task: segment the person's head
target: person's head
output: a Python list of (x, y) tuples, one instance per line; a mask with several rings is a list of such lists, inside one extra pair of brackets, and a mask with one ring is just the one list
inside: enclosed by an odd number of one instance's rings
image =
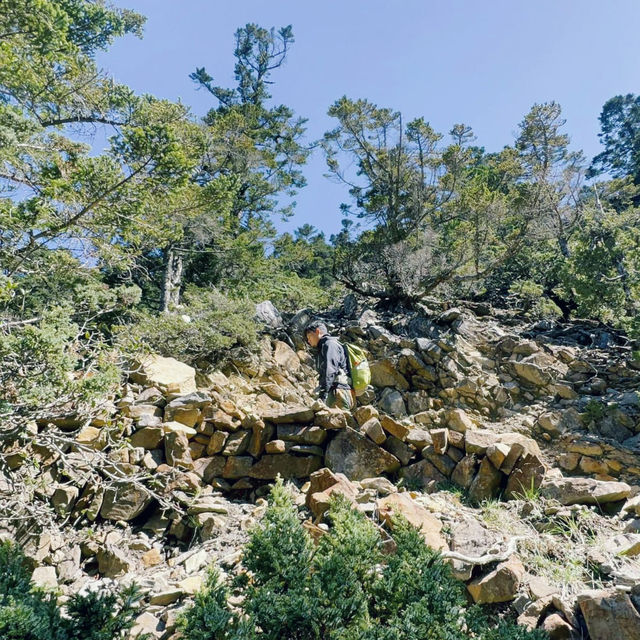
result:
[(312, 321), (306, 326), (305, 331), (306, 340), (310, 346), (315, 347), (317, 346), (321, 338), (327, 333), (327, 329), (326, 325), (322, 322), (318, 321)]

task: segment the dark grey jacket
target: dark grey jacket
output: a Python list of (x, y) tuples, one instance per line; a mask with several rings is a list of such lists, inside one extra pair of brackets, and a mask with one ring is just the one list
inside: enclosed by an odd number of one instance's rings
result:
[(337, 388), (349, 389), (351, 385), (338, 382), (338, 378), (341, 372), (346, 376), (344, 379), (350, 381), (350, 364), (344, 346), (333, 336), (325, 335), (320, 340), (318, 344), (318, 352), (317, 365), (319, 373), (319, 385), (324, 395)]

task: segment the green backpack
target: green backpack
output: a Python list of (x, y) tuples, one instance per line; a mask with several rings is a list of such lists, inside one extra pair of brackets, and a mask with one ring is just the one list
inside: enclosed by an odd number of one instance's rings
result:
[(345, 348), (350, 362), (352, 386), (357, 396), (362, 395), (366, 390), (371, 381), (371, 371), (367, 360), (366, 353), (362, 348), (356, 345), (345, 343)]

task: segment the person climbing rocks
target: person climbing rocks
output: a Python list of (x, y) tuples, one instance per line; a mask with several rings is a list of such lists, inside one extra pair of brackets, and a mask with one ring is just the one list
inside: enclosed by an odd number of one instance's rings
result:
[(317, 349), (317, 360), (316, 364), (319, 375), (319, 385), (317, 389), (320, 399), (330, 407), (335, 407), (347, 410), (351, 410), (355, 407), (356, 401), (355, 393), (351, 385), (351, 375), (349, 359), (344, 346), (339, 340), (328, 333), (326, 325), (322, 322), (315, 320), (308, 324), (305, 329), (306, 340), (310, 346)]

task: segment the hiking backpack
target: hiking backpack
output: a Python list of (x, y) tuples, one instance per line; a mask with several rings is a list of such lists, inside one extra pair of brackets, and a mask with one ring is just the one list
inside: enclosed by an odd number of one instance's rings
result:
[(371, 371), (367, 360), (366, 353), (361, 347), (353, 344), (345, 343), (344, 347), (348, 357), (350, 365), (352, 386), (355, 392), (356, 396), (362, 395), (366, 390), (371, 381)]

